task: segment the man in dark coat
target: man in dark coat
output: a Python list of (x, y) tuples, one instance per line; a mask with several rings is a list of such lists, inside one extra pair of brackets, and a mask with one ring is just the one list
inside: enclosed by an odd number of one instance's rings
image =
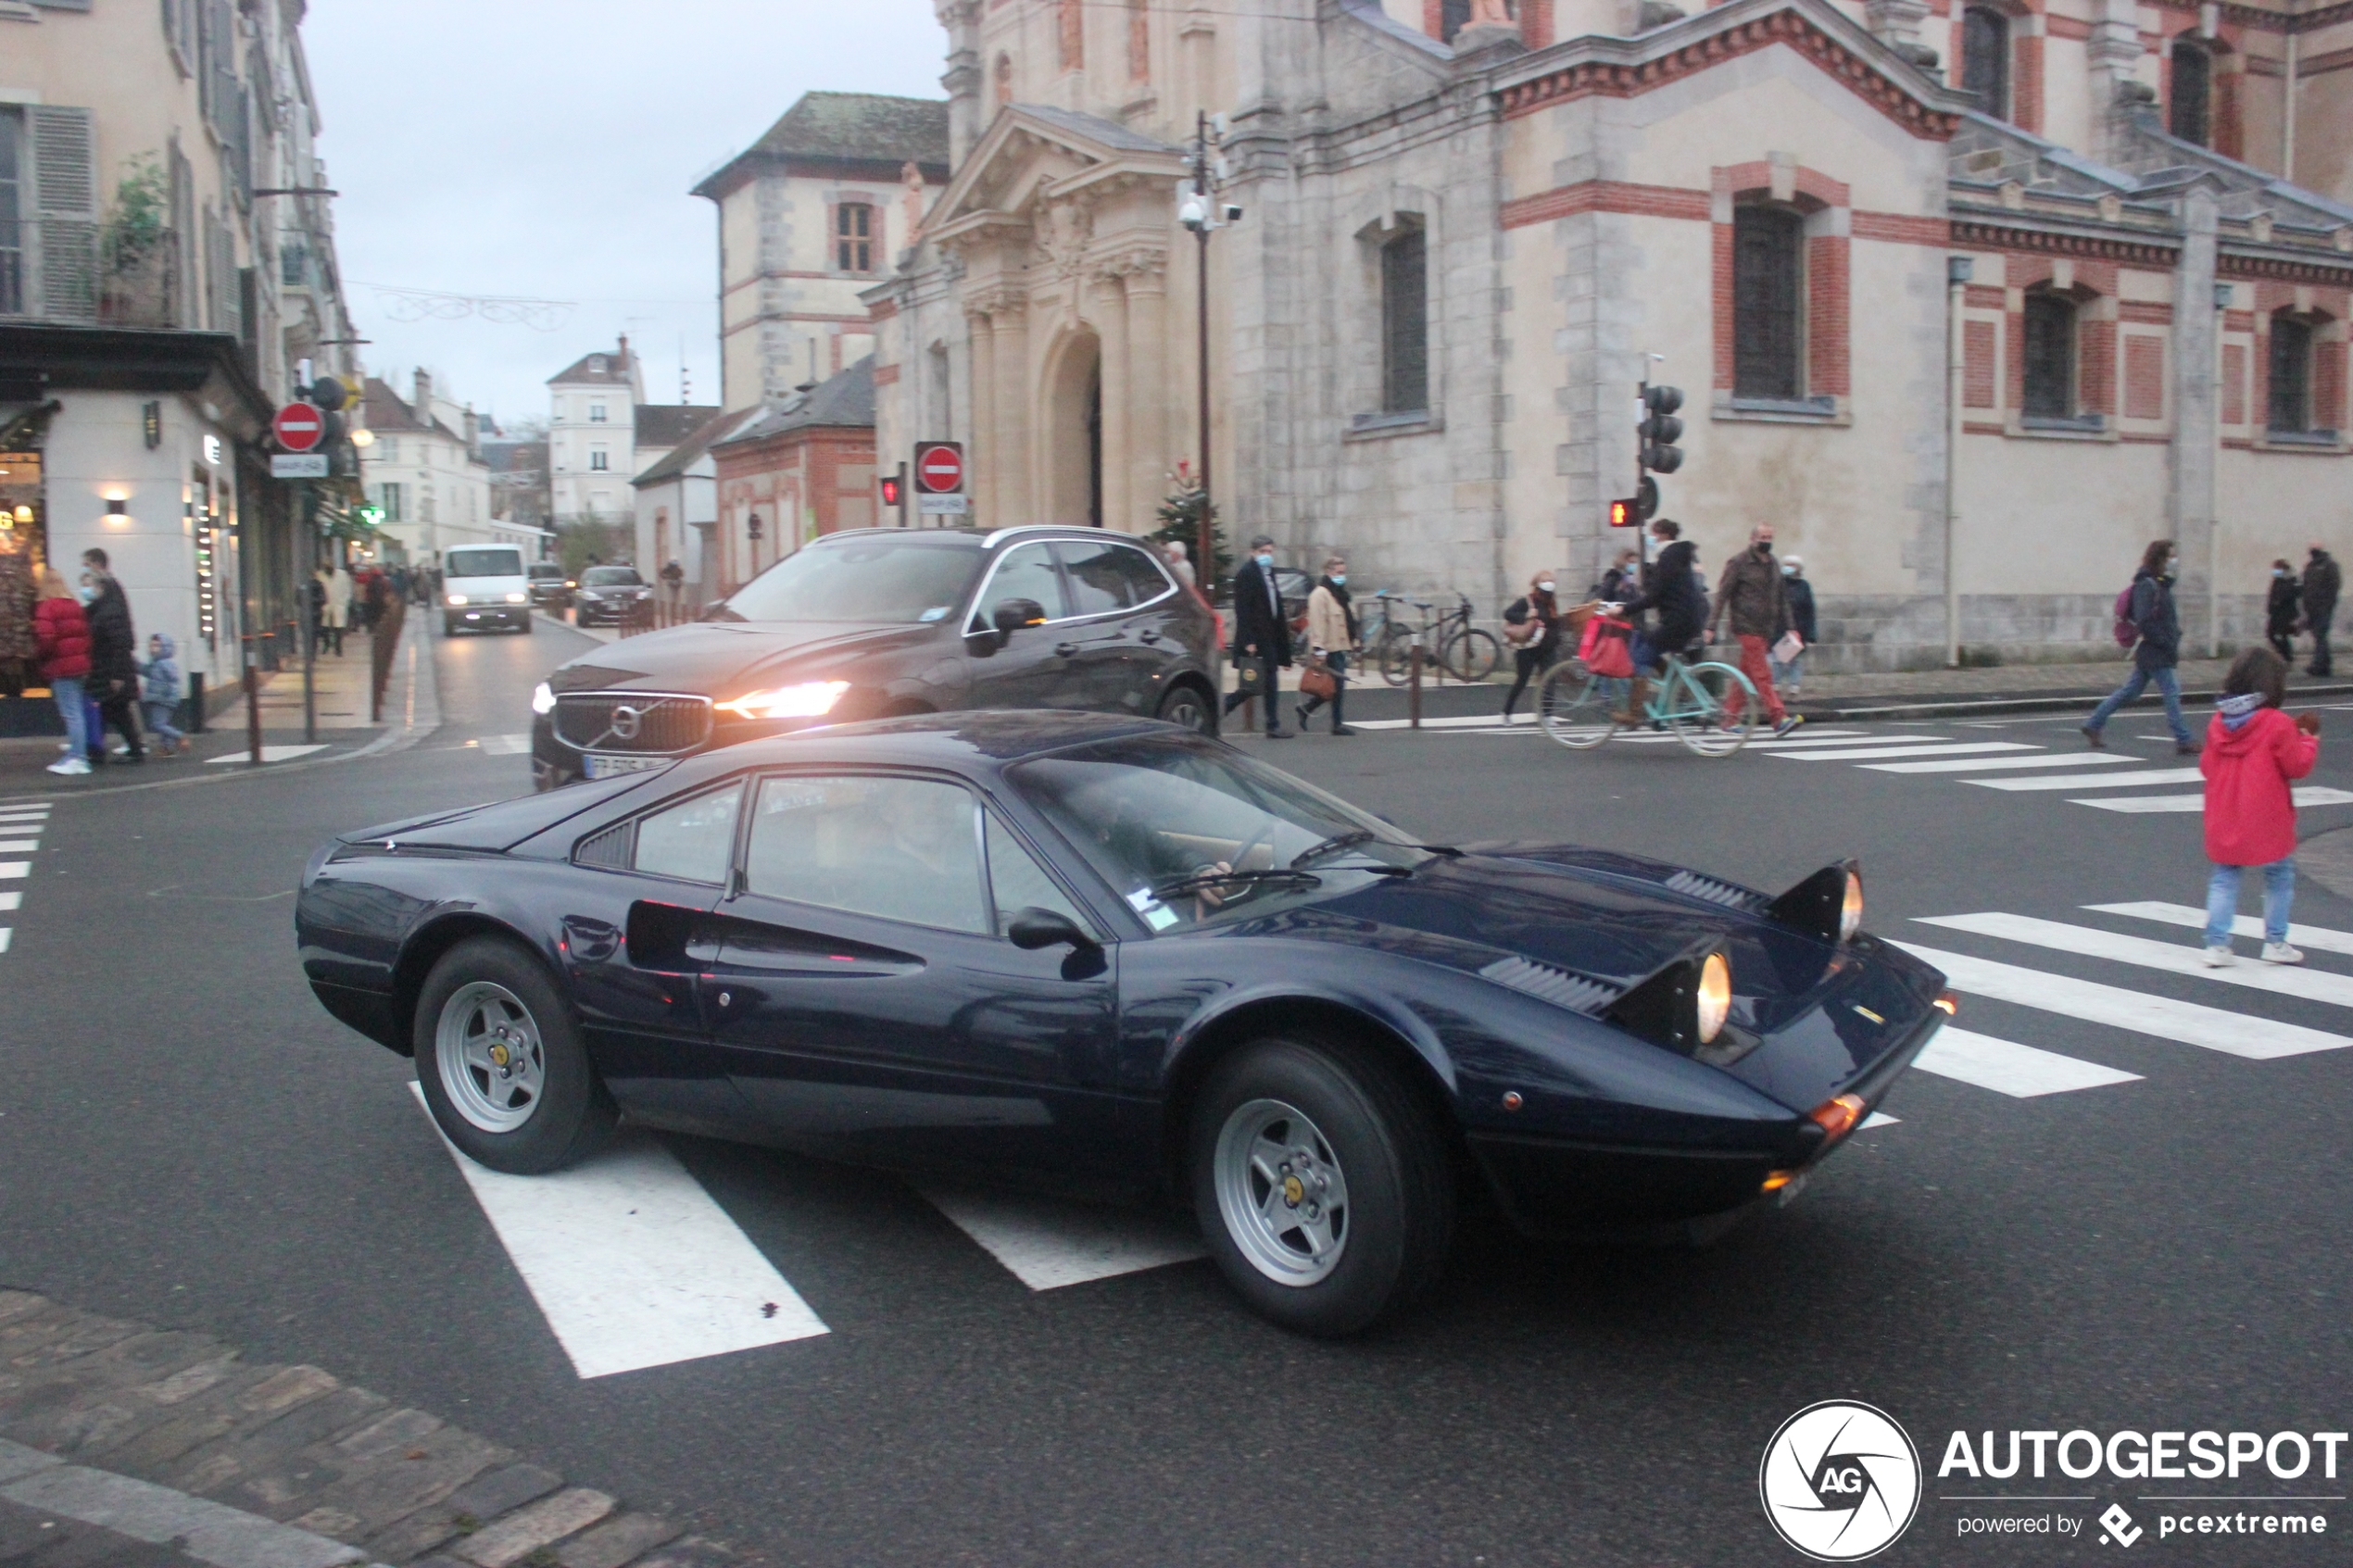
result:
[(2130, 619), (2138, 634), (2133, 654), (2134, 671), (2123, 684), (2100, 704), (2082, 729), (2092, 747), (2104, 747), (2104, 726), (2119, 709), (2138, 697), (2153, 681), (2163, 696), (2168, 723), (2175, 738), (2177, 754), (2191, 755), (2200, 750), (2183, 717), (2177, 668), (2182, 629), (2172, 590), (2176, 554), (2171, 540), (2157, 540), (2150, 545), (2134, 577), (2130, 602)]
[(2341, 590), (2341, 570), (2329, 552), (2316, 545), (2311, 546), (2303, 580), (2302, 603), (2304, 617), (2314, 640), (2313, 656), (2307, 672), (2317, 677), (2329, 677), (2333, 672), (2333, 659), (2329, 638), (2337, 600)]
[(82, 562), (95, 593), (86, 610), (92, 643), (89, 689), (97, 701), (101, 716), (100, 731), (87, 738), (93, 765), (104, 763), (104, 725), (112, 724), (122, 735), (125, 745), (119, 756), (125, 762), (143, 763), (146, 757), (136, 717), (139, 683), (136, 633), (126, 595), (110, 571), (108, 556), (102, 548), (85, 550)]
[(1229, 714), (1254, 695), (1263, 700), (1268, 738), (1287, 738), (1293, 733), (1280, 728), (1277, 692), (1277, 671), (1292, 663), (1290, 633), (1274, 570), (1274, 540), (1263, 533), (1252, 541), (1252, 554), (1235, 574), (1232, 599), (1235, 619), (1234, 657), (1238, 665), (1246, 660), (1255, 665), (1261, 676), (1257, 691), (1242, 685), (1226, 697), (1223, 711)]
[[(1680, 527), (1674, 520), (1661, 518), (1653, 522), (1649, 533), (1661, 549), (1644, 577), (1642, 596), (1625, 605), (1625, 613), (1637, 628), (1630, 644), (1635, 669), (1627, 711), (1614, 716), (1618, 722), (1631, 726), (1642, 721), (1642, 709), (1648, 699), (1648, 675), (1663, 669), (1667, 655), (1680, 655), (1703, 633), (1707, 594), (1697, 574), (1695, 545), (1680, 539)], [(1645, 630), (1642, 616), (1655, 610), (1656, 626)]]
[[(1771, 646), (1791, 626), (1784, 580), (1773, 555), (1774, 529), (1767, 523), (1752, 529), (1749, 548), (1729, 560), (1720, 575), (1710, 630), (1711, 638), (1728, 619), (1740, 649), (1740, 669), (1756, 690), (1777, 735), (1794, 728), (1774, 684), (1769, 659)], [(1728, 710), (1728, 721), (1737, 717), (1737, 709)]]
[(2275, 558), (2267, 596), (2266, 639), (2284, 662), (2292, 667), (2294, 657), (2293, 640), (2302, 618), (2301, 586), (2289, 561), (2284, 558)]

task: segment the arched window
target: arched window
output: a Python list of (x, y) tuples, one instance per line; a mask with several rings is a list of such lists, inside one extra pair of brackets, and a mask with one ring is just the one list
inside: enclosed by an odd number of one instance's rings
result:
[(1471, 0), (1441, 0), (1440, 14), (1440, 31), (1442, 41), (1452, 43), (1463, 27), (1468, 24), (1472, 10)]
[(993, 68), (994, 100), (997, 107), (1002, 107), (1012, 104), (1013, 95), (1013, 65), (1008, 55), (1000, 53)]
[(2186, 38), (2175, 41), (2171, 56), (2171, 101), (2169, 107), (2169, 129), (2175, 137), (2203, 146), (2210, 143), (2209, 107), (2211, 81), (2211, 58), (2205, 47)]
[(2277, 315), (2271, 320), (2269, 365), (2270, 379), (2268, 431), (2273, 434), (2309, 434), (2314, 428), (2312, 403), (2313, 327), (2288, 315)]
[(1429, 408), (1428, 363), (1428, 305), (1426, 235), (1419, 227), (1408, 227), (1380, 245), (1382, 335), (1383, 413), (1422, 412)]
[(1058, 28), (1061, 68), (1067, 72), (1084, 69), (1084, 19), (1085, 0), (1059, 0)]
[(2006, 119), (2010, 116), (2009, 91), (2010, 32), (2008, 19), (1996, 10), (1982, 6), (1969, 7), (1965, 13), (1962, 30), (1962, 85), (1979, 97), (1983, 113)]
[(2070, 420), (2076, 418), (2076, 306), (2066, 295), (2038, 290), (2025, 295), (2023, 320), (2023, 416), (2036, 419)]
[(1804, 217), (1792, 207), (1766, 205), (1743, 205), (1735, 209), (1733, 226), (1733, 293), (1734, 396), (1793, 401), (1806, 395), (1804, 370)]

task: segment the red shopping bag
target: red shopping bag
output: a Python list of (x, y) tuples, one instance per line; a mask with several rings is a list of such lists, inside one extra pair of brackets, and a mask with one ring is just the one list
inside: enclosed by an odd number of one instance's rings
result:
[(1579, 642), (1578, 656), (1592, 675), (1608, 678), (1625, 678), (1633, 675), (1633, 666), (1628, 639), (1632, 629), (1629, 622), (1595, 613), (1588, 621)]

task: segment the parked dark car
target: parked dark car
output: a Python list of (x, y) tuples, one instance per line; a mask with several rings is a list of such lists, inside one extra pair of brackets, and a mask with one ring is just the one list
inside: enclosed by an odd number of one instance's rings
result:
[(561, 563), (553, 561), (532, 562), (526, 567), (531, 602), (535, 608), (560, 613), (571, 606), (573, 591), (576, 584), (567, 574)]
[(621, 624), (645, 618), (650, 610), (652, 590), (632, 565), (598, 565), (584, 569), (573, 593), (573, 621), (580, 625), (598, 623)]
[(1160, 718), (1214, 734), (1216, 713), (1216, 618), (1197, 594), (1179, 588), (1150, 548), (1125, 535), (1080, 527), (1026, 527), (995, 531), (875, 529), (828, 535), (785, 558), (690, 624), (651, 633), (586, 654), (556, 670), (534, 695), (533, 776), (539, 789), (651, 766), (700, 750), (791, 729), (884, 716), (982, 708), (1088, 709)]
[(415, 1062), (437, 1124), (472, 1160), (510, 1173), (551, 1172), (588, 1155), (623, 1113), (655, 1127), (774, 1144), (834, 1160), (1192, 1208), (1212, 1255), (1244, 1298), (1275, 1321), (1313, 1333), (1350, 1333), (1403, 1304), (1443, 1266), (1464, 1188), (1482, 1189), (1531, 1234), (1699, 1236), (1797, 1187), (1885, 1095), (1953, 1007), (1936, 970), (1860, 932), (1861, 880), (1852, 865), (1829, 866), (1777, 897), (1669, 865), (1569, 845), (1439, 847), (1198, 733), (1108, 715), (982, 712), (850, 724), (705, 754), (646, 773), (370, 829), (331, 842), (309, 860), (296, 912), (303, 968), (329, 1012)]

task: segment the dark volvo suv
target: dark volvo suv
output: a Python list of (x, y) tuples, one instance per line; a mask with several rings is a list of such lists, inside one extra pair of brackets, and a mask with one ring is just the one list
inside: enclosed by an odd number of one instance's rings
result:
[(1199, 594), (1177, 585), (1151, 548), (1122, 535), (1085, 527), (1019, 527), (994, 531), (878, 529), (827, 535), (781, 561), (692, 623), (613, 643), (558, 668), (534, 695), (533, 772), (539, 789), (660, 765), (680, 756), (796, 728), (902, 714), (973, 709), (1065, 709), (1152, 716), (1214, 734), (1218, 624)]

